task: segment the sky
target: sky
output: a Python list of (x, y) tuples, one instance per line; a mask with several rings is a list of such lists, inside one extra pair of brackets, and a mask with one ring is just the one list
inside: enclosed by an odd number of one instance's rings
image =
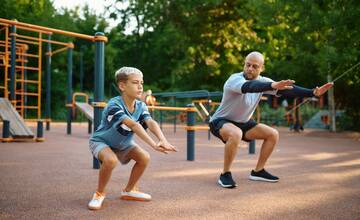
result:
[(90, 9), (94, 10), (97, 13), (95, 14), (100, 14), (104, 12), (104, 7), (105, 5), (103, 0), (53, 0), (53, 5), (54, 3), (55, 8), (59, 9), (63, 7), (70, 9), (74, 8), (77, 6), (83, 7), (84, 6), (87, 4), (89, 5)]
[[(53, 0), (53, 4), (56, 9), (61, 10), (61, 8), (65, 8), (72, 9), (79, 5), (81, 8), (87, 4), (89, 6), (90, 10), (94, 11), (97, 15), (102, 15), (105, 11), (105, 6), (108, 5), (106, 6), (113, 4), (116, 0), (68, 0)], [(134, 25), (135, 24), (128, 24), (125, 31), (125, 34), (130, 34), (133, 29)], [(113, 19), (109, 19), (107, 22), (109, 23), (110, 28), (114, 27), (116, 26), (118, 22), (114, 21)], [(122, 8), (127, 7), (120, 3), (116, 3), (116, 7), (118, 8)]]

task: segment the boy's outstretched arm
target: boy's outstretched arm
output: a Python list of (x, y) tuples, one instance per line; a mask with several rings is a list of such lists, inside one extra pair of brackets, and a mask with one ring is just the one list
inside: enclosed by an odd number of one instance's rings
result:
[(137, 135), (146, 143), (152, 147), (154, 148), (156, 145), (155, 141), (151, 138), (140, 124), (134, 121), (129, 118), (125, 118), (122, 122), (123, 123), (128, 127)]
[(165, 153), (167, 153), (165, 149), (160, 147), (156, 143), (147, 133), (144, 129), (141, 124), (134, 121), (129, 118), (125, 118), (122, 122), (123, 123), (128, 127), (137, 135), (146, 143), (151, 146), (154, 150), (159, 151)]
[(178, 150), (172, 145), (168, 142), (160, 128), (157, 122), (152, 119), (149, 119), (145, 121), (145, 122), (149, 129), (159, 140), (158, 146), (165, 149), (167, 151), (173, 151), (177, 152)]

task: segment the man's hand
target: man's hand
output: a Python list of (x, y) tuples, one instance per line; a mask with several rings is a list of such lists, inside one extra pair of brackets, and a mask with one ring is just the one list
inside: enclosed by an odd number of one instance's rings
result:
[(272, 88), (278, 90), (292, 89), (293, 87), (292, 85), (296, 82), (293, 80), (287, 79), (289, 80), (282, 80), (277, 82), (273, 82), (271, 85)]
[(157, 145), (156, 145), (154, 149), (157, 151), (162, 152), (166, 154), (170, 151), (177, 152), (178, 150), (172, 145), (166, 141), (159, 141)]
[(327, 83), (320, 87), (316, 87), (314, 90), (313, 94), (318, 97), (322, 95), (333, 86), (333, 82), (328, 82), (330, 83)]

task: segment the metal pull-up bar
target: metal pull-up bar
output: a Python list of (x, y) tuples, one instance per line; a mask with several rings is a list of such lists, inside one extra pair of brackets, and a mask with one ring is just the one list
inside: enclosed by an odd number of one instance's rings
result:
[(68, 36), (73, 37), (79, 38), (91, 41), (94, 41), (92, 42), (99, 40), (106, 42), (107, 42), (107, 37), (105, 36), (93, 36), (67, 31), (51, 28), (36, 25), (20, 22), (19, 22), (15, 20), (9, 20), (1, 18), (0, 19), (0, 23), (4, 23), (10, 25), (14, 25), (19, 27), (23, 27), (27, 29), (36, 30), (44, 32), (50, 34), (50, 33), (54, 33)]

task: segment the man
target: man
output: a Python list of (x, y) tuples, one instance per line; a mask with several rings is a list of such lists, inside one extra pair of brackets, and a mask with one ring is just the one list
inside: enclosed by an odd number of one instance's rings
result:
[(294, 85), (295, 81), (291, 80), (283, 80), (276, 82), (269, 78), (260, 76), (264, 69), (264, 58), (261, 53), (255, 51), (248, 54), (246, 58), (243, 72), (231, 75), (224, 85), (224, 90), (222, 100), (220, 105), (210, 120), (210, 128), (211, 132), (225, 143), (224, 158), (224, 166), (218, 182), (223, 188), (233, 188), (237, 186), (231, 175), (230, 169), (237, 152), (238, 146), (241, 140), (248, 141), (256, 139), (263, 139), (259, 158), (255, 168), (250, 174), (249, 179), (270, 182), (277, 182), (279, 178), (271, 174), (264, 169), (265, 164), (272, 152), (279, 138), (279, 132), (273, 128), (261, 123), (257, 123), (251, 118), (263, 94), (278, 95), (283, 95), (289, 97), (307, 97), (320, 96), (333, 86), (333, 83), (328, 83), (320, 87), (313, 89), (307, 89)]

